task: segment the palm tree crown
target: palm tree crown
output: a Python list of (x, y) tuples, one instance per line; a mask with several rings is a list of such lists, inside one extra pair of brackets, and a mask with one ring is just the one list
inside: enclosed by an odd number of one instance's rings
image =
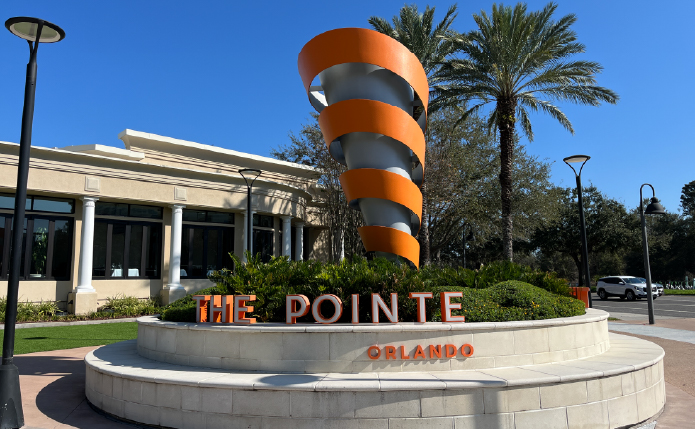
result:
[(493, 4), (491, 16), (484, 11), (473, 16), (478, 28), (464, 35), (447, 36), (456, 57), (443, 62), (435, 76), (435, 81), (445, 83), (435, 87), (434, 95), (444, 104), (461, 106), (463, 101), (476, 100), (470, 107), (461, 108), (461, 122), (490, 102), (496, 103), (488, 119), (488, 129), (499, 131), (500, 140), (503, 235), (504, 254), (507, 259), (512, 260), (511, 171), (517, 120), (525, 136), (532, 142), (533, 134), (529, 113), (541, 111), (550, 115), (569, 131), (574, 133), (571, 123), (563, 112), (553, 103), (563, 101), (597, 106), (604, 102), (615, 104), (619, 97), (611, 90), (596, 85), (595, 75), (603, 70), (597, 62), (570, 59), (572, 55), (585, 52), (585, 46), (577, 41), (576, 33), (569, 28), (576, 22), (575, 14), (569, 14), (555, 22), (552, 17), (558, 6), (550, 2), (540, 11), (528, 13), (526, 4), (518, 3), (515, 7)]
[(370, 17), (368, 22), (376, 31), (389, 36), (398, 41), (414, 53), (421, 63), (431, 83), (433, 74), (448, 55), (452, 53), (452, 43), (448, 41), (447, 37), (453, 37), (456, 33), (449, 29), (457, 15), (456, 11), (457, 6), (453, 5), (449, 8), (444, 18), (438, 24), (434, 25), (434, 18), (435, 8), (427, 6), (424, 12), (420, 14), (416, 5), (406, 5), (400, 9), (400, 14), (393, 17), (393, 25), (383, 18), (374, 16)]

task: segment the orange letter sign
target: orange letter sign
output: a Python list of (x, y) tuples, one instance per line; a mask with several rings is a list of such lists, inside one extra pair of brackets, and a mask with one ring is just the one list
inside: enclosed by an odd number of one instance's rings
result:
[[(390, 311), (381, 297), (377, 294), (372, 293), (372, 319), (373, 323), (379, 323), (379, 308), (381, 308), (388, 319), (392, 323), (398, 323), (398, 309), (397, 294), (392, 292), (391, 297), (391, 309)], [(388, 357), (388, 351), (387, 354)]]
[(442, 322), (465, 322), (465, 316), (452, 316), (451, 311), (455, 309), (461, 309), (461, 303), (453, 304), (449, 301), (453, 297), (462, 297), (464, 293), (460, 292), (440, 292), (441, 308), (441, 312)]
[(250, 306), (246, 306), (246, 301), (256, 301), (256, 295), (236, 295), (234, 297), (233, 322), (237, 324), (251, 324), (256, 323), (256, 318), (247, 318), (245, 313), (254, 311), (254, 307)]
[[(309, 309), (309, 299), (305, 296), (300, 294), (298, 295), (286, 295), (286, 324), (296, 324), (296, 319), (303, 316), (307, 314)], [(300, 306), (297, 309), (296, 305)]]
[(433, 293), (429, 292), (409, 292), (409, 298), (413, 299), (417, 299), (417, 315), (419, 323), (426, 323), (425, 304), (425, 298), (433, 298)]
[(211, 296), (209, 295), (195, 295), (191, 297), (196, 303), (196, 323), (203, 323), (208, 321), (208, 307)]

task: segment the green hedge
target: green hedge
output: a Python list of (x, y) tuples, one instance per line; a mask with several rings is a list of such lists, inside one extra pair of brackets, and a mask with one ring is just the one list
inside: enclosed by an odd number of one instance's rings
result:
[[(260, 322), (285, 322), (285, 295), (290, 294), (304, 294), (311, 300), (323, 294), (336, 294), (344, 303), (343, 322), (349, 322), (351, 294), (360, 294), (360, 322), (371, 322), (370, 293), (378, 293), (390, 303), (390, 293), (397, 293), (399, 301), (399, 320), (404, 321), (416, 321), (416, 302), (408, 297), (410, 292), (433, 292), (435, 298), (427, 300), (427, 314), (430, 320), (439, 320), (439, 293), (443, 291), (464, 291), (462, 314), (468, 315), (470, 321), (497, 320), (528, 320), (578, 314), (571, 304), (579, 301), (568, 297), (569, 291), (564, 280), (551, 273), (542, 272), (508, 262), (495, 263), (476, 271), (472, 270), (428, 267), (418, 271), (381, 259), (369, 260), (357, 258), (337, 264), (326, 264), (316, 261), (290, 261), (286, 258), (275, 258), (265, 265), (256, 259), (245, 265), (235, 258), (236, 274), (226, 270), (214, 273), (210, 278), (217, 286), (195, 293), (200, 294), (256, 294), (254, 317)], [(195, 303), (189, 296), (170, 304), (162, 314), (163, 319), (173, 321), (193, 321), (195, 317)], [(513, 284), (492, 285), (508, 280), (518, 281)], [(298, 321), (310, 323), (314, 320), (309, 316)], [(535, 308), (540, 302), (547, 303), (542, 310)], [(518, 293), (517, 301), (512, 300), (512, 293)], [(525, 307), (514, 304), (524, 302)]]

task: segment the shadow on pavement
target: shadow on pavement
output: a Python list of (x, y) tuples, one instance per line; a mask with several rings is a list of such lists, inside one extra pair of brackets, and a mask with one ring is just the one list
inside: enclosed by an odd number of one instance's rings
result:
[(70, 350), (65, 350), (16, 356), (14, 361), (19, 370), (24, 409), (25, 421), (28, 427), (85, 428), (95, 429), (102, 428), (122, 428), (127, 426), (109, 420), (93, 411), (88, 405), (85, 395), (85, 366), (83, 358), (87, 351), (74, 353), (78, 350), (72, 349), (76, 351), (69, 355)]

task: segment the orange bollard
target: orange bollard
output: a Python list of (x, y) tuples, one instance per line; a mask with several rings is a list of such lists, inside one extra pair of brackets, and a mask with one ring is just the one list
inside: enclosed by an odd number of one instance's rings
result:
[(572, 296), (584, 302), (586, 308), (589, 308), (589, 298), (590, 288), (588, 287), (570, 287), (570, 291)]

